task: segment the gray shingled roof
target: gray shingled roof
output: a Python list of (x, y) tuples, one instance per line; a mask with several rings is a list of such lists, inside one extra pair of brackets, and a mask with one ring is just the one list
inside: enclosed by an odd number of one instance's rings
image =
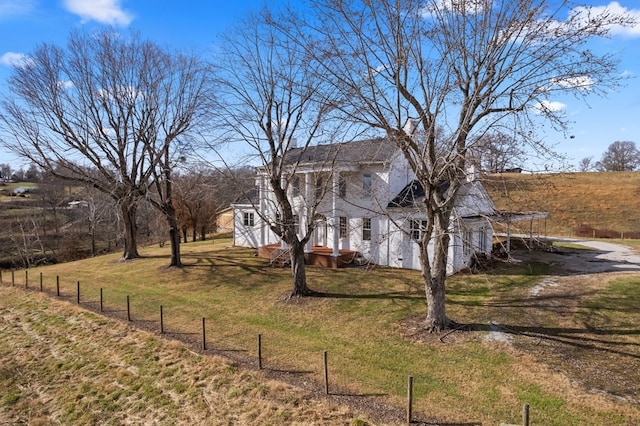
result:
[(286, 152), (285, 164), (306, 163), (318, 163), (345, 162), (383, 162), (388, 160), (397, 149), (395, 143), (385, 138), (332, 144), (309, 146), (305, 148), (295, 148)]

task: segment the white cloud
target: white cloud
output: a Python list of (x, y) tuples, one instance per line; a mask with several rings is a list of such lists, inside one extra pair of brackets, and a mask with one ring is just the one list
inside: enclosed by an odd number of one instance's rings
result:
[(586, 7), (582, 6), (572, 9), (571, 15), (576, 17), (585, 22), (595, 16), (620, 16), (632, 21), (627, 25), (613, 25), (609, 27), (611, 35), (620, 35), (634, 37), (640, 37), (640, 9), (630, 9), (621, 5), (618, 1), (614, 1), (605, 6), (600, 6)]
[(14, 67), (21, 67), (26, 65), (30, 63), (31, 59), (26, 55), (22, 53), (7, 52), (0, 57), (0, 64), (7, 66)]
[(533, 108), (536, 113), (543, 114), (549, 112), (557, 112), (565, 109), (567, 105), (561, 102), (555, 101), (550, 101), (544, 100), (546, 101), (542, 101), (533, 107)]
[(22, 15), (28, 13), (34, 9), (35, 4), (35, 0), (0, 0), (0, 18), (12, 16), (17, 16)]
[(594, 80), (590, 77), (585, 75), (583, 76), (579, 76), (567, 78), (558, 79), (554, 79), (552, 82), (553, 84), (564, 88), (574, 89), (589, 90), (594, 84)]
[(134, 18), (133, 15), (123, 10), (120, 5), (120, 0), (64, 0), (64, 6), (68, 11), (81, 17), (83, 21), (88, 21), (92, 20), (107, 24), (127, 26)]
[(439, 11), (444, 11), (463, 12), (470, 14), (480, 14), (487, 8), (491, 6), (491, 0), (432, 0), (423, 8), (422, 13), (424, 17), (429, 17), (435, 14)]

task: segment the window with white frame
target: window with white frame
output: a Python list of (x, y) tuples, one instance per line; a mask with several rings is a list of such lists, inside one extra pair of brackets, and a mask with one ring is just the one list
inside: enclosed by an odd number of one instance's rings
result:
[(416, 241), (421, 241), (425, 237), (425, 233), (427, 225), (427, 220), (410, 220), (410, 230), (411, 238)]
[(347, 226), (347, 218), (345, 217), (339, 217), (339, 238), (346, 238), (347, 236), (348, 231)]
[(482, 226), (478, 231), (478, 250), (481, 252), (486, 252), (487, 247), (486, 236), (486, 229)]
[(362, 221), (362, 240), (365, 241), (370, 241), (371, 239), (372, 233), (371, 222), (371, 218), (363, 218)]
[(254, 213), (252, 212), (245, 212), (243, 215), (243, 222), (244, 226), (254, 226)]
[(473, 233), (471, 229), (465, 229), (463, 232), (462, 240), (463, 250), (463, 255), (466, 259), (468, 257), (472, 254), (473, 248)]
[(317, 176), (315, 180), (315, 197), (316, 199), (320, 199), (323, 195), (324, 190), (323, 185), (323, 180), (322, 176)]
[(363, 185), (363, 193), (365, 197), (371, 196), (372, 192), (372, 177), (371, 173), (366, 173), (364, 174), (363, 175), (363, 179), (362, 183)]
[(300, 178), (299, 176), (295, 176), (293, 179), (292, 186), (292, 195), (295, 196), (299, 196), (300, 194)]
[(340, 175), (338, 179), (338, 189), (339, 197), (345, 198), (347, 193), (347, 181), (345, 176)]

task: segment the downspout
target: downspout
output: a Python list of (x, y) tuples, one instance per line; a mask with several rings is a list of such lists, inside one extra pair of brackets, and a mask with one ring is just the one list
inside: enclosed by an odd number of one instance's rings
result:
[(390, 232), (391, 222), (389, 219), (389, 215), (386, 216), (387, 220), (387, 267), (390, 267), (390, 244), (391, 234)]
[[(306, 204), (304, 223), (302, 221), (303, 218), (300, 218), (301, 227), (303, 224), (307, 230), (311, 219), (310, 215), (311, 213), (311, 205), (312, 183), (312, 174), (309, 172), (305, 172), (305, 206)], [(311, 235), (305, 246), (305, 250), (308, 254), (312, 252), (312, 241), (314, 237)], [(317, 204), (315, 198), (313, 202)]]
[(332, 256), (334, 257), (335, 264), (337, 268), (338, 263), (339, 251), (339, 225), (337, 215), (337, 200), (339, 188), (339, 172), (336, 171), (333, 175), (333, 180), (332, 184), (333, 188), (332, 195), (332, 220), (331, 227), (333, 234), (332, 236), (333, 244)]

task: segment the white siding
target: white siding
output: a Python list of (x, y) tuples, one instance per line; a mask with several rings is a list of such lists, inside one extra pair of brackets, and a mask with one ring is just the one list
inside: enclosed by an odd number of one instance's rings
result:
[[(307, 201), (312, 202), (316, 194), (316, 183), (319, 176), (328, 185), (316, 212), (323, 216), (309, 244), (317, 244), (333, 247), (335, 241), (339, 249), (356, 250), (372, 262), (384, 266), (421, 270), (418, 243), (411, 238), (409, 220), (424, 220), (424, 215), (416, 211), (397, 209), (389, 216), (388, 203), (415, 178), (402, 155), (398, 152), (385, 164), (352, 164), (340, 171), (340, 179), (333, 179), (329, 172), (320, 174), (307, 170), (298, 172), (299, 183), (295, 190), (298, 195), (293, 197), (294, 188), (290, 185), (291, 199), (295, 214), (299, 215), (301, 228), (307, 225)], [(452, 273), (468, 265), (473, 253), (481, 249), (491, 251), (492, 233), (488, 220), (483, 216), (493, 214), (494, 204), (478, 180), (463, 186), (460, 191), (450, 231), (450, 239), (448, 272)], [(250, 205), (234, 205), (234, 245), (253, 247), (278, 243), (278, 239), (256, 212), (254, 226), (246, 226), (243, 222), (243, 213), (256, 210)], [(257, 182), (262, 191), (256, 205), (266, 217), (275, 218), (277, 213), (276, 203), (272, 192), (268, 188), (266, 180), (259, 176)], [(367, 241), (362, 239), (362, 228), (363, 218), (371, 218), (371, 239)], [(347, 221), (347, 236), (334, 238), (335, 233), (339, 232), (339, 217), (345, 217)], [(371, 175), (371, 190), (368, 194), (364, 187), (364, 175)], [(344, 197), (338, 194), (339, 180), (347, 190)], [(470, 246), (465, 249), (465, 236), (471, 237)]]

